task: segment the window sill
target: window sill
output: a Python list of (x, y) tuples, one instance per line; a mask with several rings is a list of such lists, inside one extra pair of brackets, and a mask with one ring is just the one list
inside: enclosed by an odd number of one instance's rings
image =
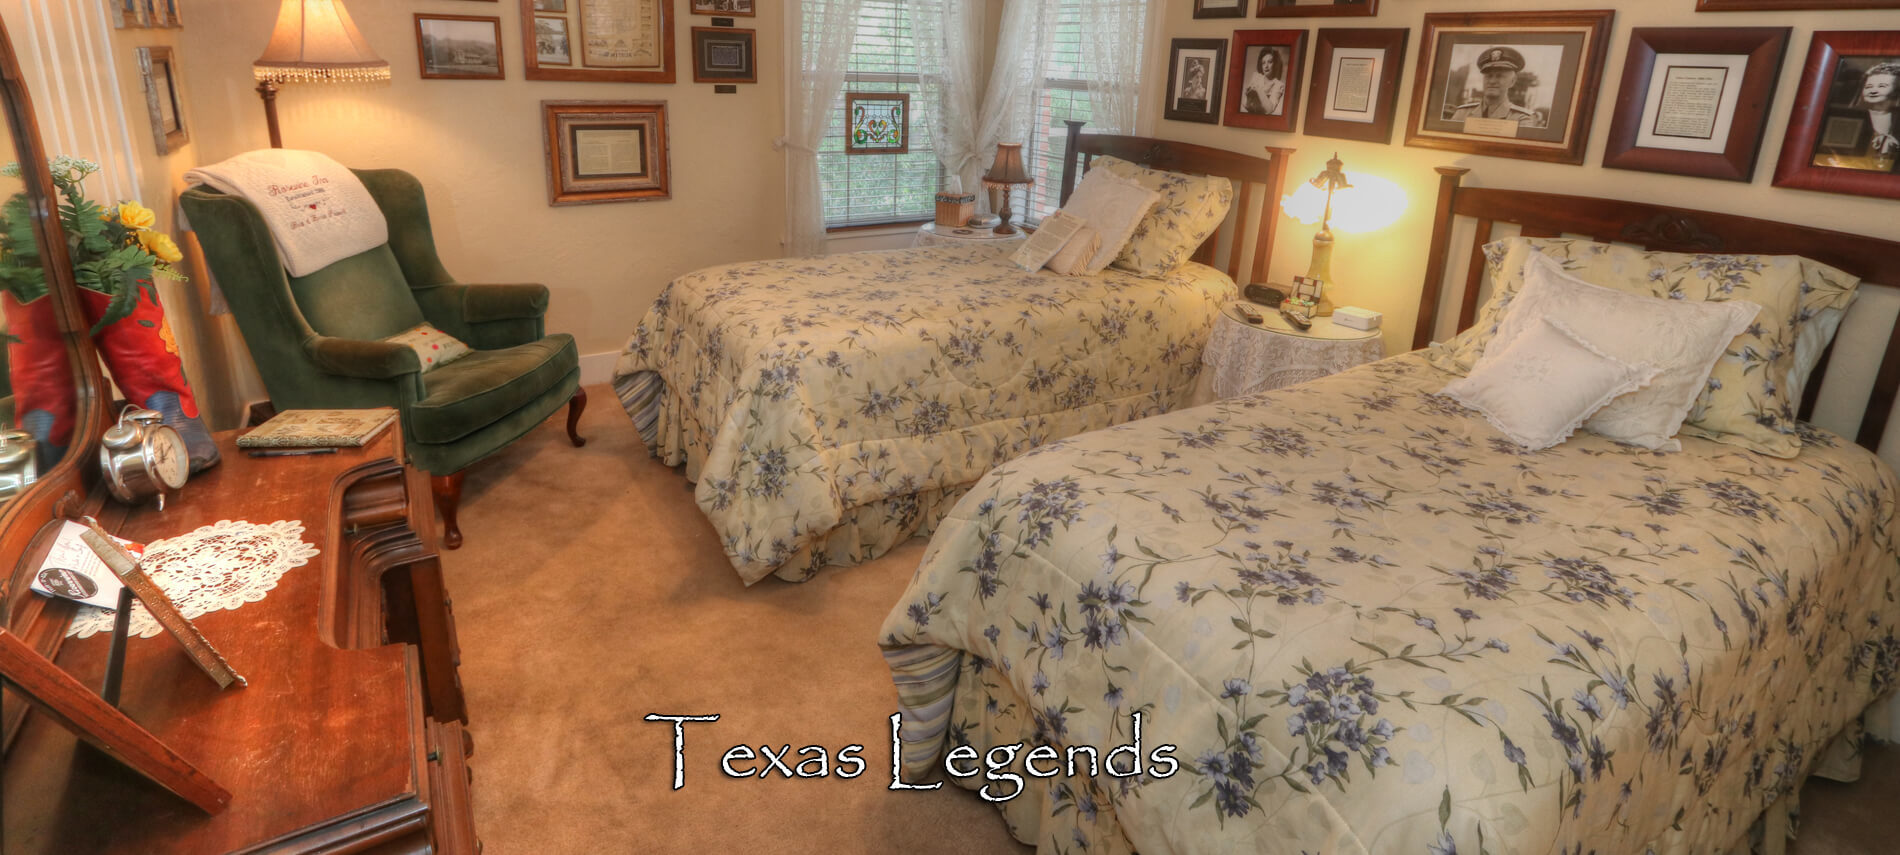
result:
[(846, 235), (856, 237), (864, 237), (899, 234), (912, 231), (922, 224), (931, 221), (928, 217), (911, 220), (883, 223), (828, 227), (826, 231), (828, 235)]

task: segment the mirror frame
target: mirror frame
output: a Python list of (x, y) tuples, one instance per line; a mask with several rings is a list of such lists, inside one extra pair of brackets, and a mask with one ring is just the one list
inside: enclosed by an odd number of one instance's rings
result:
[[(4, 20), (0, 20), (0, 105), (13, 137), (33, 217), (33, 231), (47, 274), (49, 292), (76, 386), (73, 440), (63, 457), (34, 483), (0, 507), (0, 557), (9, 562), (0, 569), (0, 626), (17, 627), (22, 637), (50, 658), (57, 649), (67, 620), (37, 620), (49, 602), (46, 598), (19, 596), (25, 589), (19, 566), (41, 528), (50, 521), (79, 512), (99, 475), (95, 457), (107, 417), (100, 393), (104, 386), (103, 374), (85, 322), (64, 235), (55, 212), (57, 198), (34, 109)], [(70, 613), (70, 605), (57, 606)]]

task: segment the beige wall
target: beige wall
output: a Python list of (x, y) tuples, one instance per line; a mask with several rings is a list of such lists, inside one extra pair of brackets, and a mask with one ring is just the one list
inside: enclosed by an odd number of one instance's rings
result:
[[(1641, 0), (1612, 3), (1536, 3), (1520, 0), (1385, 0), (1377, 18), (1193, 20), (1190, 0), (1167, 2), (1162, 47), (1148, 64), (1143, 112), (1157, 135), (1251, 153), (1266, 145), (1297, 147), (1290, 164), (1289, 183), (1313, 177), (1336, 150), (1348, 169), (1369, 172), (1399, 183), (1410, 201), (1403, 218), (1379, 233), (1339, 236), (1332, 268), (1347, 302), (1383, 312), (1388, 353), (1409, 349), (1429, 241), (1437, 178), (1434, 166), (1469, 166), (1468, 184), (1648, 201), (1751, 215), (1900, 240), (1900, 202), (1775, 188), (1769, 183), (1813, 29), (1900, 29), (1900, 12), (1695, 13), (1693, 0)], [(1574, 167), (1403, 146), (1424, 14), (1538, 8), (1617, 7), (1598, 106), (1584, 165)], [(1166, 38), (1227, 37), (1236, 29), (1306, 29), (1309, 33), (1321, 27), (1410, 28), (1392, 145), (1206, 125), (1159, 118), (1167, 69)], [(1601, 168), (1600, 164), (1631, 27), (1790, 26), (1793, 31), (1753, 181), (1747, 184)], [(1271, 264), (1272, 278), (1280, 282), (1307, 269), (1315, 227), (1284, 218)]]
[[(677, 84), (666, 85), (529, 81), (523, 79), (519, 0), (475, 4), (464, 0), (352, 0), (347, 7), (374, 50), (391, 64), (394, 79), (385, 85), (287, 85), (278, 98), (284, 145), (321, 151), (353, 167), (398, 167), (416, 174), (427, 189), (436, 241), (448, 269), (465, 282), (542, 282), (553, 290), (548, 329), (575, 334), (583, 354), (616, 352), (648, 305), (671, 278), (701, 266), (780, 255), (784, 204), (782, 156), (770, 145), (783, 127), (782, 3), (761, 2), (758, 18), (738, 19), (740, 27), (756, 28), (760, 84), (740, 84), (738, 94), (715, 95), (712, 84), (691, 83), (690, 27), (708, 25), (710, 18), (684, 14), (687, 3), (674, 1)], [(668, 105), (672, 200), (549, 208), (539, 102), (552, 99), (665, 100)], [(205, 164), (269, 144), (250, 69), (272, 30), (278, 3), (265, 0), (191, 0), (178, 39), (182, 71), (192, 99), (192, 159)], [(418, 75), (413, 13), (500, 16), (506, 80), (422, 80)], [(168, 172), (174, 191), (183, 186)]]

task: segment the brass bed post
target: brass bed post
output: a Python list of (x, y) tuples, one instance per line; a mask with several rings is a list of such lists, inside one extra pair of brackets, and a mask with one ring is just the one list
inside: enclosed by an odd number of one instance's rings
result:
[(1464, 167), (1435, 167), (1440, 177), (1439, 190), (1429, 254), (1420, 302), (1412, 349), (1420, 349), (1430, 344), (1435, 328), (1442, 287), (1444, 268), (1449, 251), (1456, 196), (1460, 188), (1462, 179), (1470, 170)]

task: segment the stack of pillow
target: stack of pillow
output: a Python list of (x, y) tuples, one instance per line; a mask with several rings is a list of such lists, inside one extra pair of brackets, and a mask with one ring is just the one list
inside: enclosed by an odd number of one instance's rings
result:
[(1441, 392), (1479, 411), (1513, 441), (1533, 449), (1561, 443), (1577, 428), (1649, 450), (1678, 450), (1678, 432), (1781, 457), (1794, 457), (1802, 447), (1794, 416), (1807, 380), (1856, 293), (1857, 277), (1801, 257), (1662, 253), (1579, 240), (1513, 238), (1485, 245), (1493, 292), (1474, 326), (1426, 354), (1434, 366), (1462, 375)]
[(1058, 273), (1084, 275), (1098, 273), (1111, 266), (1146, 277), (1163, 278), (1185, 262), (1224, 220), (1233, 199), (1232, 182), (1224, 177), (1190, 175), (1154, 170), (1106, 155), (1093, 158), (1090, 167), (1059, 213), (1085, 223), (1045, 266)]

